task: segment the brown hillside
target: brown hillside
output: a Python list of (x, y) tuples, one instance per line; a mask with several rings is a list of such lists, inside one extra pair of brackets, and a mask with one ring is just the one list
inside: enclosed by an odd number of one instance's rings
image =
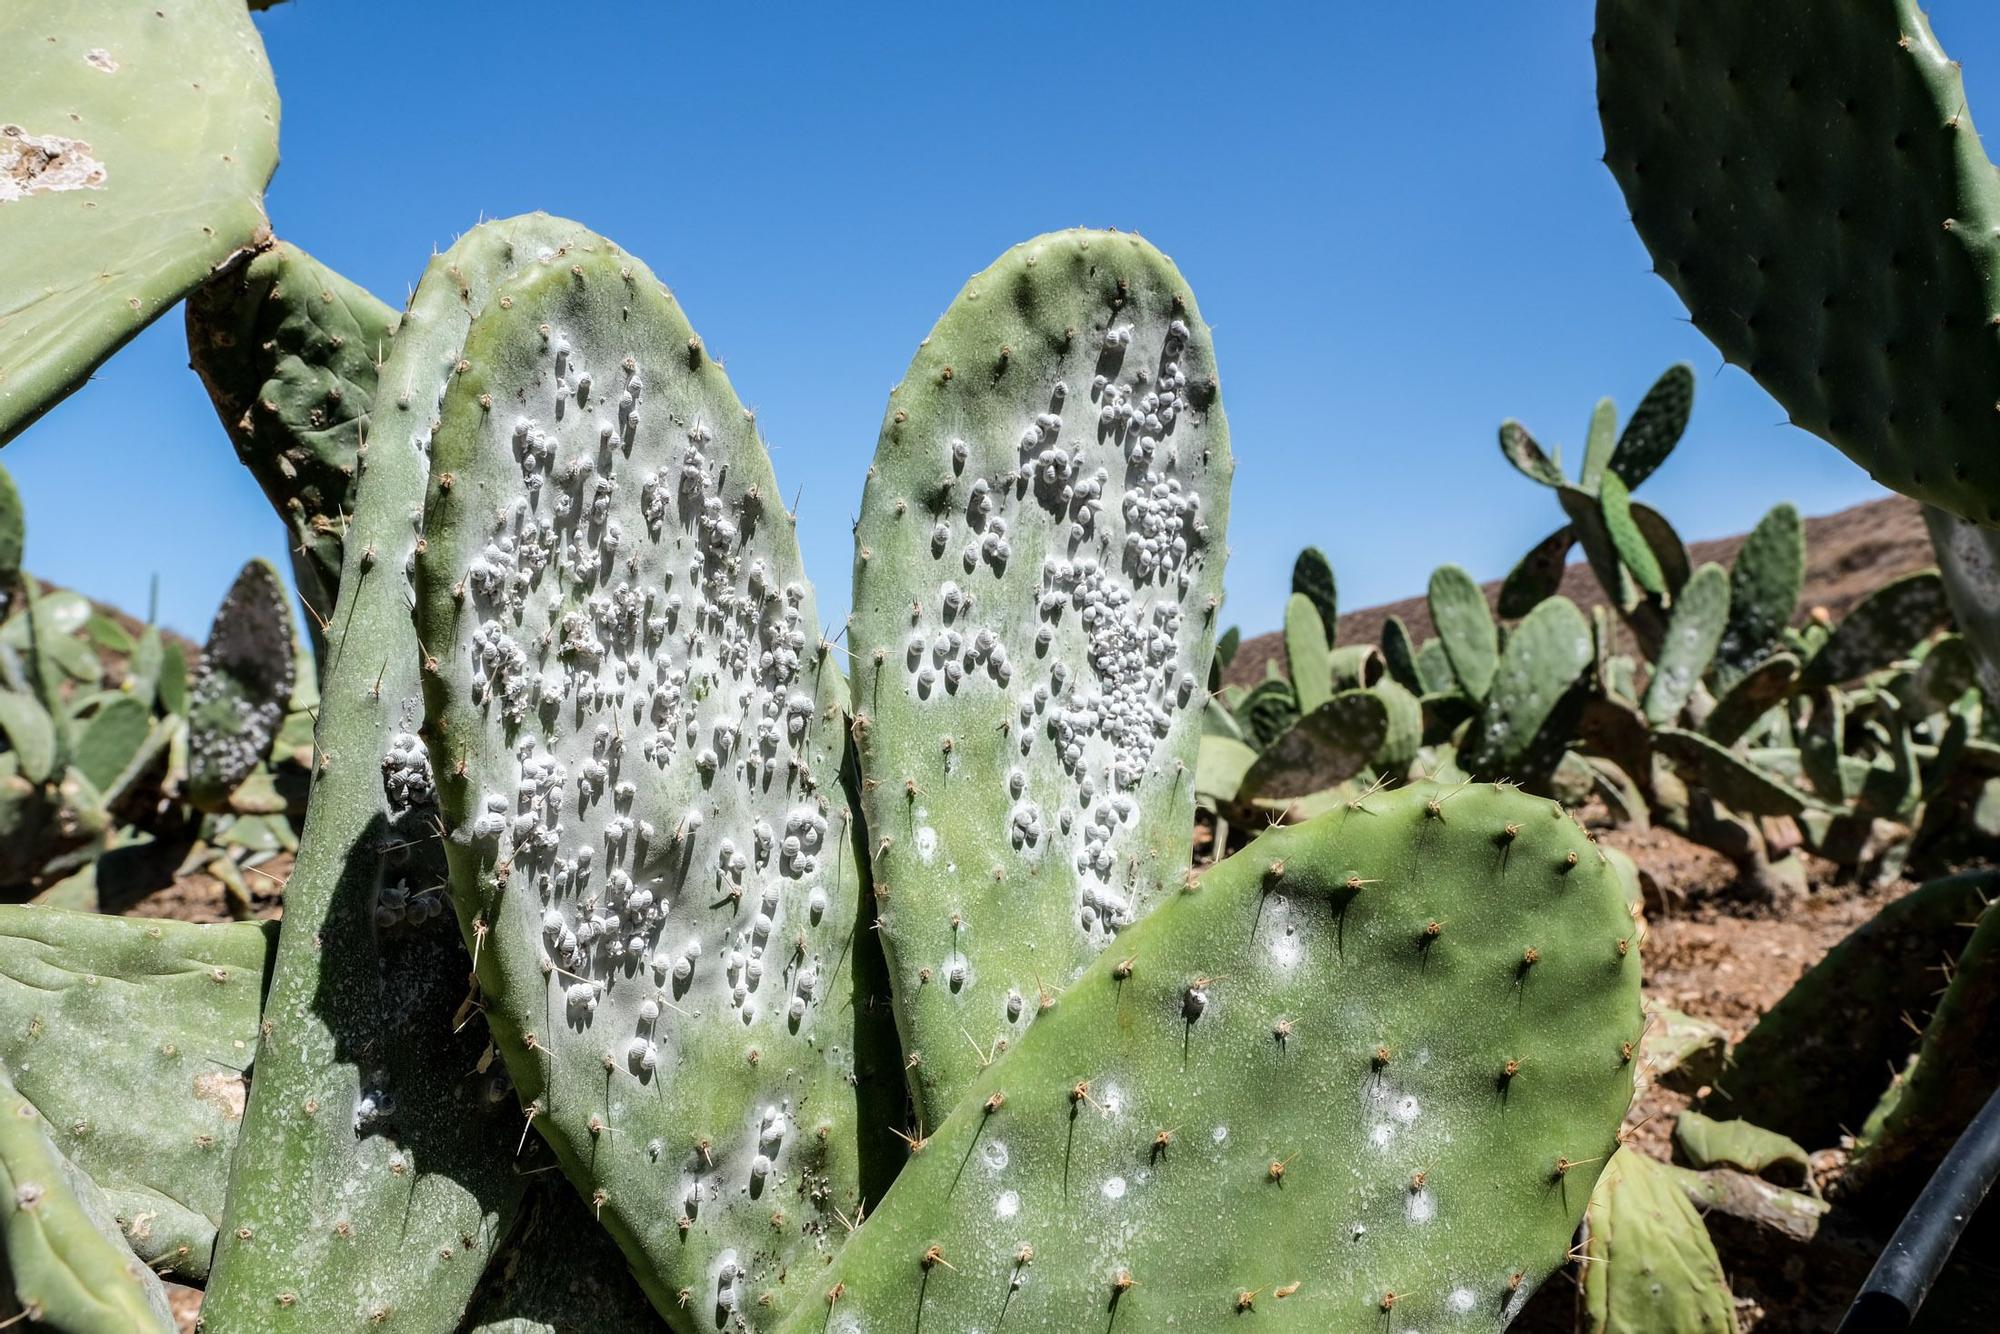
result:
[[(1801, 620), (1814, 606), (1825, 606), (1837, 619), (1865, 594), (1891, 578), (1935, 563), (1916, 501), (1894, 496), (1805, 521), (1808, 558), (1805, 586), (1798, 613)], [(1341, 644), (1377, 643), (1388, 615), (1401, 616), (1418, 644), (1434, 634), (1425, 599), (1419, 596), (1340, 615), (1337, 640)], [(1268, 660), (1283, 668), (1282, 635), (1273, 631), (1244, 642), (1225, 676), (1230, 683), (1252, 684), (1264, 678)], [(1585, 609), (1605, 601), (1586, 563), (1577, 560), (1566, 568), (1560, 592)], [(1695, 566), (1711, 561), (1729, 567), (1746, 536), (1740, 535), (1689, 544), (1690, 559)], [(1483, 585), (1489, 605), (1496, 604), (1501, 580)]]

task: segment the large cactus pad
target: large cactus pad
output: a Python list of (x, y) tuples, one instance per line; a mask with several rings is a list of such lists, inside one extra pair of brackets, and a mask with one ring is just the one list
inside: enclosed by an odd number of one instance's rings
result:
[(1142, 239), (1115, 233), (1069, 230), (1017, 245), (967, 284), (918, 351), (886, 414), (856, 531), (853, 687), (882, 920), (921, 1116), (940, 1121), (987, 1054), (1021, 1032), (1043, 987), (1059, 988), (1187, 872), (1191, 851), (1195, 761), (1221, 575), (1231, 461), (1208, 332), (1177, 269)]
[(474, 319), (438, 416), (417, 588), (434, 756), (458, 903), (495, 1033), (528, 1110), (670, 1321), (704, 1328), (781, 1309), (799, 1289), (782, 1284), (860, 1204), (863, 1142), (890, 1123), (893, 1107), (862, 1109), (868, 1093), (898, 1092), (895, 1069), (871, 1070), (855, 1048), (871, 1010), (855, 978), (873, 938), (855, 928), (863, 895), (842, 786), (844, 692), (756, 427), (666, 289), (635, 259), (594, 237), (522, 269)]
[(1301, 825), (1271, 831), (1123, 934), (974, 1084), (817, 1285), (820, 1302), (794, 1319), (793, 1330), (1215, 1329), (1254, 1310), (1258, 1329), (1356, 1330), (1502, 1328), (1563, 1256), (1630, 1100), (1642, 1020), (1635, 932), (1616, 873), (1558, 805), (1499, 786), (1422, 784), (1372, 795)]

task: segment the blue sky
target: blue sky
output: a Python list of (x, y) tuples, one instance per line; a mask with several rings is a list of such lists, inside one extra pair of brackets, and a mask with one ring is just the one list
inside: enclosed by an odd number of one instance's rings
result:
[[(479, 219), (541, 208), (583, 221), (642, 257), (671, 285), (767, 431), (785, 494), (801, 493), (801, 542), (829, 621), (848, 605), (851, 521), (887, 393), (959, 285), (1017, 239), (1078, 223), (1139, 230), (1176, 258), (1211, 321), (1238, 462), (1226, 618), (1253, 632), (1276, 626), (1296, 549), (1316, 543), (1332, 556), (1348, 608), (1422, 591), (1430, 568), (1449, 560), (1492, 578), (1560, 520), (1553, 496), (1510, 470), (1493, 443), (1498, 421), (1514, 415), (1575, 460), (1592, 403), (1608, 393), (1627, 411), (1665, 365), (1688, 359), (1700, 378), (1690, 435), (1642, 493), (1691, 539), (1738, 532), (1779, 499), (1819, 514), (1883, 494), (1835, 450), (1783, 424), (1782, 410), (1686, 325), (1678, 299), (1654, 277), (1599, 153), (1587, 1), (1432, 0), (1420, 6), (1230, 4), (889, 6), (299, 0), (258, 16), (284, 98), (282, 162), (268, 200), (275, 230), (399, 306), (429, 254)], [(283, 556), (284, 534), (226, 440), (187, 362), (182, 320), (174, 311), (4, 452), (27, 500), (33, 569), (142, 614), (156, 573), (163, 621), (198, 636), (243, 559)], [(1982, 0), (1934, 0), (1933, 26), (1967, 68), (1972, 105), (2000, 119), (2000, 12)]]

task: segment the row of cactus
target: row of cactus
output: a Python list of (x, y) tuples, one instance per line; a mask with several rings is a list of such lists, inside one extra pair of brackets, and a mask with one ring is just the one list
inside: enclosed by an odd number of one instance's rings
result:
[[(1878, 882), (1895, 877), (1914, 852), (1963, 853), (1967, 827), (1983, 838), (2000, 835), (2000, 720), (1980, 686), (1974, 649), (1955, 632), (1940, 575), (1927, 570), (1884, 585), (1836, 625), (1823, 613), (1793, 626), (1806, 568), (1804, 528), (1791, 505), (1776, 506), (1753, 530), (1731, 568), (1692, 564), (1667, 520), (1629, 501), (1629, 487), (1662, 461), (1688, 419), (1693, 386), (1684, 366), (1663, 375), (1612, 447), (1615, 412), (1607, 400), (1594, 413), (1584, 488), (1562, 484), (1557, 466), (1516, 422), (1501, 427), (1502, 450), (1525, 474), (1560, 489), (1575, 520), (1532, 551), (1501, 586), (1498, 622), (1476, 582), (1456, 565), (1437, 569), (1427, 599), (1437, 636), (1417, 648), (1398, 617), (1386, 622), (1380, 644), (1332, 647), (1310, 587), (1333, 588), (1330, 566), (1311, 548), (1299, 558), (1284, 634), (1286, 669), (1253, 686), (1221, 685), (1211, 706), (1199, 787), (1221, 816), (1305, 816), (1380, 778), (1423, 772), (1511, 778), (1574, 802), (1601, 796), (1623, 820), (1664, 824), (1729, 856), (1757, 896), (1782, 902), (1804, 891), (1800, 846)], [(1617, 622), (1601, 608), (1591, 622), (1556, 591), (1568, 545), (1580, 539)]]
[[(828, 638), (758, 426), (666, 287), (636, 259), (577, 225), (538, 215), (482, 225), (433, 262), (400, 316), (292, 247), (268, 243), (212, 275), (187, 310), (191, 353), (234, 445), (287, 525), (317, 654), (300, 668), (289, 625), (239, 610), (283, 605), (268, 569), (234, 592), (187, 694), (185, 799), (236, 815), (308, 691), (310, 787), (280, 927), (174, 925), (25, 905), (0, 924), (0, 1005), (15, 1010), (4, 1065), (47, 1152), (7, 1150), (9, 1235), (61, 1222), (64, 1250), (9, 1247), (23, 1309), (60, 1329), (161, 1327), (154, 1271), (203, 1286), (208, 1329), (512, 1328), (855, 1329), (904, 1320), (1069, 1328), (1101, 1318), (1204, 1325), (1256, 1310), (1295, 1328), (1372, 1328), (1385, 1318), (1501, 1328), (1561, 1261), (1629, 1103), (1640, 1030), (1638, 936), (1624, 879), (1558, 805), (1499, 784), (1419, 782), (1367, 794), (1194, 873), (1193, 816), (1233, 466), (1209, 331), (1174, 265), (1137, 236), (1073, 230), (1018, 245), (966, 285), (892, 394), (856, 528), (854, 613)], [(1221, 1208), (1239, 1223), (1224, 1249), (1200, 1226)], [(51, 226), (70, 201), (31, 193)]]

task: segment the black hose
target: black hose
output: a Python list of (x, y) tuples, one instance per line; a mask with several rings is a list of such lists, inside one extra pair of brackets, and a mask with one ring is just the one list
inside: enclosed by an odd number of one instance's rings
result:
[(1996, 1090), (1943, 1160), (1899, 1226), (1840, 1325), (1838, 1334), (1901, 1334), (1910, 1324), (1965, 1228), (2000, 1173), (2000, 1090)]

